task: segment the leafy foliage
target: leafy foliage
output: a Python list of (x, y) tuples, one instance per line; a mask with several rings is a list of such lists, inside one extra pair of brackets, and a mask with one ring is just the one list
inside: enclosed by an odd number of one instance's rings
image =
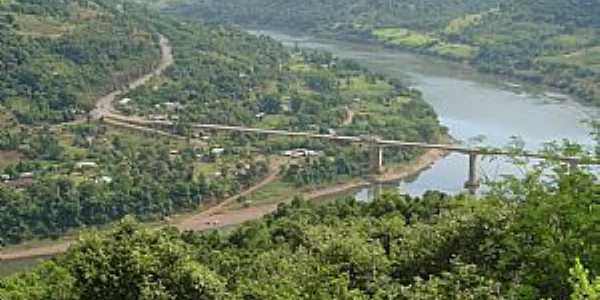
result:
[[(90, 234), (63, 255), (53, 261), (52, 275), (36, 284), (43, 287), (69, 285), (74, 287), (68, 296), (78, 299), (95, 299), (100, 296), (127, 299), (154, 299), (152, 295), (185, 299), (191, 295), (204, 299), (321, 299), (532, 299), (542, 297), (557, 299), (592, 299), (597, 291), (596, 269), (600, 256), (594, 248), (598, 222), (594, 204), (598, 183), (589, 181), (591, 174), (582, 171), (561, 175), (551, 182), (522, 179), (520, 183), (529, 186), (528, 192), (520, 194), (516, 189), (504, 196), (491, 194), (482, 199), (460, 196), (451, 197), (437, 192), (426, 193), (422, 198), (387, 194), (369, 203), (361, 203), (349, 198), (319, 205), (298, 199), (289, 204), (283, 204), (271, 215), (228, 232), (182, 233), (169, 229), (154, 231), (138, 228), (128, 220), (106, 234)], [(31, 273), (3, 280), (0, 284), (0, 295), (33, 295), (34, 291), (22, 287), (29, 278), (37, 278), (49, 270), (47, 265)], [(560, 221), (561, 227), (546, 226), (539, 219)], [(538, 199), (549, 199), (554, 209), (545, 209)], [(584, 269), (577, 257), (584, 257), (590, 271)], [(52, 280), (58, 276), (67, 276), (60, 284)], [(557, 235), (545, 236), (542, 230), (552, 230)], [(514, 201), (513, 196), (522, 197), (522, 201)], [(579, 190), (575, 195), (568, 186)], [(554, 203), (552, 199), (560, 199), (560, 204)]]
[(599, 35), (600, 25), (597, 17), (600, 13), (600, 4), (597, 0), (575, 1), (550, 0), (532, 1), (507, 0), (493, 1), (482, 0), (442, 1), (385, 0), (375, 1), (353, 0), (305, 1), (280, 1), (275, 3), (262, 0), (246, 1), (180, 1), (169, 10), (175, 13), (216, 23), (231, 23), (270, 28), (309, 32), (319, 35), (378, 41), (392, 47), (397, 47), (471, 63), (483, 71), (506, 75), (537, 83), (544, 83), (572, 94), (592, 104), (600, 104), (600, 93), (598, 89), (600, 77)]

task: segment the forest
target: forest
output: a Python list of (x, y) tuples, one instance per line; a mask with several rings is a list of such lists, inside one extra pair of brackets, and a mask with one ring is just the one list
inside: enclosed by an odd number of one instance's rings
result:
[[(166, 225), (171, 217), (205, 208), (258, 183), (275, 169), (291, 195), (293, 188), (326, 187), (345, 180), (368, 176), (369, 147), (320, 141), (192, 130), (192, 123), (201, 122), (437, 143), (447, 142), (448, 132), (421, 93), (402, 82), (370, 71), (353, 62), (322, 51), (290, 49), (268, 37), (251, 35), (223, 23), (281, 27), (346, 38), (359, 38), (469, 62), (487, 71), (548, 82), (596, 102), (597, 77), (592, 53), (597, 46), (598, 9), (593, 0), (580, 1), (579, 5), (554, 0), (368, 1), (225, 1), (153, 0), (169, 14), (161, 14), (135, 1), (107, 0), (0, 0), (0, 131), (0, 247), (36, 239), (59, 238), (75, 231), (78, 236), (68, 250), (27, 271), (0, 279), (0, 299), (127, 299), (600, 299), (600, 179), (597, 171), (550, 160), (533, 163), (515, 158), (515, 164), (530, 167), (529, 172), (488, 183), (489, 190), (479, 196), (429, 191), (419, 197), (387, 192), (366, 203), (348, 198), (318, 202), (296, 197), (260, 219), (237, 226), (200, 232), (182, 231)], [(145, 85), (124, 92), (115, 104), (119, 114), (175, 122), (173, 128), (163, 130), (162, 138), (84, 119), (98, 97), (153, 69), (159, 56), (158, 34), (168, 37), (176, 62)], [(544, 154), (584, 158), (583, 162), (600, 159), (600, 124), (596, 125), (594, 151), (571, 143), (545, 145)], [(406, 149), (385, 153), (386, 164), (405, 164), (423, 153)], [(294, 159), (281, 154), (292, 149), (308, 149), (317, 155)], [(203, 19), (200, 24), (180, 16)]]
[[(276, 212), (264, 218), (227, 231), (212, 231), (203, 233), (179, 232), (175, 229), (147, 229), (128, 218), (105, 233), (89, 232), (65, 254), (43, 264), (34, 271), (0, 280), (1, 299), (542, 299), (596, 299), (600, 294), (600, 254), (598, 246), (600, 219), (598, 197), (600, 190), (597, 177), (584, 169), (573, 171), (557, 163), (538, 168), (523, 179), (512, 178), (497, 184), (492, 192), (480, 199), (464, 195), (450, 196), (437, 192), (430, 192), (418, 198), (386, 193), (370, 203), (358, 202), (352, 198), (321, 204), (296, 199), (288, 204), (281, 204)], [(551, 174), (552, 180), (547, 180), (542, 173)]]
[[(183, 141), (175, 142), (136, 135), (94, 122), (76, 122), (56, 127), (53, 123), (73, 120), (84, 121), (85, 113), (72, 110), (76, 106), (91, 110), (96, 96), (116, 85), (124, 85), (132, 75), (109, 79), (116, 81), (79, 83), (85, 76), (75, 73), (64, 81), (44, 81), (61, 76), (49, 74), (57, 64), (69, 64), (62, 55), (54, 54), (37, 64), (38, 54), (10, 67), (28, 70), (39, 83), (2, 80), (7, 93), (37, 86), (48, 90), (7, 98), (0, 113), (0, 174), (6, 183), (0, 182), (0, 201), (3, 208), (0, 214), (0, 245), (11, 245), (38, 238), (57, 238), (74, 230), (104, 225), (128, 215), (150, 221), (163, 219), (174, 214), (193, 210), (236, 193), (258, 181), (269, 172), (269, 159), (291, 148), (313, 148), (327, 154), (320, 161), (328, 166), (335, 161), (336, 173), (320, 165), (300, 162), (297, 166), (307, 171), (287, 178), (298, 186), (325, 184), (340, 178), (352, 178), (367, 175), (368, 150), (357, 146), (316, 143), (304, 140), (267, 140), (262, 137), (243, 135), (220, 135), (192, 132), (189, 124), (196, 122), (242, 125), (274, 129), (322, 132), (334, 131), (350, 135), (376, 134), (386, 138), (434, 142), (445, 138), (446, 130), (440, 125), (436, 114), (417, 91), (408, 88), (402, 83), (368, 71), (351, 61), (339, 59), (326, 52), (287, 49), (270, 38), (253, 36), (236, 29), (181, 22), (131, 2), (122, 7), (112, 0), (72, 2), (66, 1), (47, 2), (15, 1), (2, 5), (10, 19), (28, 19), (5, 30), (8, 34), (19, 35), (26, 26), (39, 25), (48, 30), (46, 22), (71, 21), (81, 27), (100, 31), (98, 35), (82, 34), (81, 38), (98, 38), (98, 45), (82, 40), (78, 42), (81, 47), (94, 47), (93, 52), (106, 58), (120, 58), (109, 54), (116, 45), (130, 46), (131, 35), (148, 38), (148, 43), (135, 48), (149, 53), (143, 72), (155, 65), (159, 51), (155, 41), (158, 33), (167, 37), (173, 49), (175, 62), (165, 73), (146, 84), (123, 94), (116, 108), (124, 114), (150, 118), (164, 115), (178, 122), (171, 133), (182, 136)], [(87, 57), (72, 70), (90, 72), (89, 78), (120, 73), (99, 59)], [(36, 34), (11, 38), (10, 42), (22, 42), (19, 47), (4, 46), (14, 54), (38, 43), (53, 43), (62, 37)], [(387, 154), (389, 162), (406, 162), (416, 157), (420, 151), (407, 151)], [(80, 86), (87, 96), (74, 89), (72, 97), (65, 94), (72, 84)], [(217, 157), (211, 152), (215, 149), (223, 149), (225, 155)], [(355, 109), (357, 116), (347, 121), (347, 113)], [(145, 57), (136, 52), (126, 52), (137, 59)], [(123, 31), (123, 41), (105, 40), (118, 38)], [(95, 22), (103, 22), (113, 27), (103, 27)], [(63, 34), (77, 32), (74, 26)], [(70, 36), (64, 36), (65, 41), (75, 42)], [(10, 71), (4, 74), (11, 77), (18, 73)], [(74, 99), (73, 103), (62, 103), (67, 98)], [(127, 104), (121, 104), (121, 99), (131, 99)], [(50, 108), (39, 115), (41, 107)]]
[(596, 0), (574, 1), (549, 0), (535, 1), (502, 0), (498, 1), (474, 0), (452, 1), (419, 1), (403, 0), (387, 1), (336, 0), (322, 1), (280, 1), (276, 2), (260, 0), (246, 1), (180, 1), (164, 10), (179, 15), (183, 15), (210, 23), (222, 23), (299, 32), (320, 36), (376, 42), (391, 47), (443, 57), (452, 60), (469, 63), (483, 71), (554, 87), (577, 97), (590, 104), (600, 104), (600, 48), (598, 16), (600, 12), (600, 3)]
[[(96, 97), (119, 86), (121, 82), (151, 69), (155, 60), (160, 56), (156, 46), (157, 38), (135, 15), (116, 13), (117, 7), (114, 1), (63, 1), (59, 0), (43, 1), (16, 0), (0, 2), (0, 69), (0, 104), (13, 114), (24, 124), (56, 123), (72, 120), (78, 114), (84, 113), (92, 108)], [(124, 5), (120, 10), (127, 10), (129, 5)]]

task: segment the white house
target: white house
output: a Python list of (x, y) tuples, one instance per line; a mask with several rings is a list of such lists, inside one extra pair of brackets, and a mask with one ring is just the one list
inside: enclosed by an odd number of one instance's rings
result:
[(79, 162), (75, 164), (75, 168), (78, 169), (87, 169), (96, 168), (98, 167), (97, 163), (93, 162)]
[(211, 154), (216, 155), (222, 155), (225, 151), (225, 149), (223, 148), (215, 148), (211, 149)]
[(129, 104), (132, 100), (133, 99), (128, 98), (125, 98), (121, 99), (118, 103), (121, 105), (125, 105)]
[(19, 178), (22, 179), (30, 179), (34, 177), (34, 173), (32, 172), (24, 172), (20, 174)]

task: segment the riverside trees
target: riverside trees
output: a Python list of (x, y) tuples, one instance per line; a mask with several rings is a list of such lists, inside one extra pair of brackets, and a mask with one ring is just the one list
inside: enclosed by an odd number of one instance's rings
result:
[[(598, 178), (586, 171), (567, 173), (557, 169), (551, 182), (533, 174), (524, 179), (508, 182), (510, 194), (492, 193), (480, 199), (430, 192), (419, 198), (388, 194), (366, 204), (345, 198), (322, 206), (297, 199), (280, 207), (277, 211), (261, 220), (246, 224), (230, 232), (180, 233), (172, 229), (153, 231), (141, 228), (127, 220), (106, 234), (91, 233), (62, 256), (30, 272), (0, 281), (0, 296), (7, 299), (21, 299), (35, 295), (52, 299), (100, 299), (117, 295), (123, 299), (157, 299), (151, 295), (184, 300), (193, 295), (202, 299), (254, 299), (258, 298), (305, 299), (324, 298), (347, 299), (456, 299), (472, 298), (493, 299), (520, 298), (584, 299), (595, 295), (600, 257), (597, 248), (598, 216), (597, 212)], [(29, 281), (35, 288), (25, 287)]]

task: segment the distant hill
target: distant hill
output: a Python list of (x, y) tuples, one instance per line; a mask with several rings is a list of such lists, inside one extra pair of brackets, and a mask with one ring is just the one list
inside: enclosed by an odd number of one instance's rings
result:
[(374, 1), (358, 0), (296, 1), (237, 0), (229, 1), (204, 0), (200, 1), (181, 0), (169, 9), (173, 13), (202, 19), (206, 22), (235, 23), (249, 26), (274, 28), (342, 38), (359, 38), (378, 41), (389, 46), (440, 56), (450, 59), (470, 62), (484, 71), (502, 74), (538, 83), (544, 83), (578, 96), (587, 102), (600, 105), (600, 0), (571, 1), (557, 0), (524, 1), (512, 0), (474, 0), (452, 1), (378, 0)]

